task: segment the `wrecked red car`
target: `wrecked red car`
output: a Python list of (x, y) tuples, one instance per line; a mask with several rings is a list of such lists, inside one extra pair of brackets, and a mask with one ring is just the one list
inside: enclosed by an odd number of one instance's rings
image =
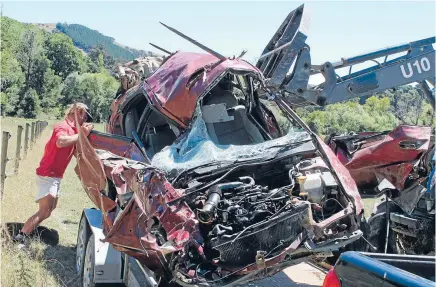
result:
[(392, 131), (352, 133), (348, 135), (332, 135), (326, 138), (326, 142), (349, 171), (356, 183), (361, 193), (373, 193), (382, 179), (387, 179), (397, 190), (401, 191), (408, 187), (414, 179), (421, 178), (429, 172), (425, 164), (428, 160), (424, 159), (430, 155), (431, 148), (434, 143), (430, 143), (431, 133), (431, 127), (425, 127), (409, 125), (401, 125)]
[[(431, 135), (431, 127), (427, 127), (408, 125), (401, 125), (392, 131), (352, 133), (347, 135), (330, 135), (325, 141), (349, 171), (356, 183), (362, 196), (377, 197), (384, 193), (390, 199), (375, 206), (373, 215), (368, 219), (370, 229), (367, 238), (374, 247), (384, 252), (427, 255), (434, 252), (435, 234), (434, 222), (435, 204), (434, 188), (429, 181), (429, 175), (434, 166), (434, 139)], [(387, 214), (389, 221), (385, 222)]]
[[(81, 133), (77, 146), (78, 154), (76, 171), (93, 203), (102, 211), (105, 241), (112, 244), (114, 248), (135, 258), (160, 276), (164, 282), (174, 282), (183, 286), (233, 286), (273, 274), (287, 267), (316, 256), (323, 257), (359, 239), (362, 235), (360, 228), (363, 206), (356, 186), (348, 171), (324, 142), (311, 131), (293, 111), (285, 97), (271, 92), (265, 80), (264, 71), (239, 58), (228, 58), (212, 53), (203, 54), (178, 51), (168, 56), (153, 74), (115, 99), (106, 133), (92, 132), (87, 139)], [(287, 17), (286, 26), (297, 18)], [(291, 29), (298, 32), (298, 24)]]

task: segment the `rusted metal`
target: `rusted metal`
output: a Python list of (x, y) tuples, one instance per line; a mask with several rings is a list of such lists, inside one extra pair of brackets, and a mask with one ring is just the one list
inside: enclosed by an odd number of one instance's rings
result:
[(26, 123), (25, 133), (24, 140), (24, 157), (28, 156), (27, 155), (27, 153), (29, 146), (29, 136), (30, 124), (28, 123)]
[(18, 125), (17, 132), (17, 138), (16, 149), (15, 160), (14, 173), (17, 174), (18, 172), (19, 167), (19, 163), (21, 159), (21, 143), (23, 127), (20, 125)]
[(1, 172), (0, 177), (1, 183), (0, 199), (2, 199), (4, 188), (5, 181), (6, 177), (6, 166), (8, 159), (7, 155), (8, 149), (8, 144), (10, 137), (10, 133), (5, 131), (3, 131), (2, 138), (2, 145), (1, 152), (2, 150), (1, 157)]

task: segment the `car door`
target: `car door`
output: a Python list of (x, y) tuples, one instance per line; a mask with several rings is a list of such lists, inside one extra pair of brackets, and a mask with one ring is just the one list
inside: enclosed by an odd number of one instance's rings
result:
[(304, 97), (304, 92), (307, 88), (311, 67), (311, 63), (309, 47), (305, 42), (307, 38), (309, 15), (304, 9), (304, 5), (300, 5), (297, 9), (291, 11), (268, 43), (256, 63), (256, 67), (261, 70), (265, 77), (267, 86), (274, 92), (282, 92), (286, 95), (286, 99), (292, 104), (299, 104), (314, 99), (308, 99)]
[(127, 160), (132, 160), (143, 163), (149, 164), (149, 160), (145, 154), (140, 148), (137, 142), (133, 139), (128, 137), (93, 131), (86, 137), (81, 129), (79, 132), (79, 139), (76, 144), (76, 159), (77, 165), (75, 169), (76, 173), (81, 181), (86, 192), (95, 205), (104, 213), (113, 210), (116, 206), (115, 201), (106, 194), (107, 178), (110, 178), (113, 167), (103, 163), (103, 161), (107, 162), (112, 157), (121, 157)]

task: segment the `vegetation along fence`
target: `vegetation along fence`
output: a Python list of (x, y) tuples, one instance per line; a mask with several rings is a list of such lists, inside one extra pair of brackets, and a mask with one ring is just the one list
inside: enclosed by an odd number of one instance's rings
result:
[[(13, 174), (17, 174), (19, 169), (20, 160), (25, 158), (29, 150), (31, 150), (34, 146), (36, 141), (40, 136), (44, 130), (48, 125), (48, 123), (44, 121), (37, 121), (30, 123), (26, 123), (24, 128), (22, 124), (17, 126), (17, 130), (16, 137), (17, 137), (15, 153), (15, 157), (13, 160)], [(7, 164), (10, 160), (8, 157), (8, 148), (9, 140), (11, 137), (11, 133), (7, 131), (3, 131), (2, 137), (1, 150), (1, 157), (0, 162), (1, 168), (1, 172), (0, 176), (1, 182), (0, 199), (3, 195), (4, 186), (6, 178), (11, 174), (7, 174), (6, 169)], [(24, 131), (24, 140), (23, 137), (23, 129)], [(21, 144), (24, 142), (24, 145)]]

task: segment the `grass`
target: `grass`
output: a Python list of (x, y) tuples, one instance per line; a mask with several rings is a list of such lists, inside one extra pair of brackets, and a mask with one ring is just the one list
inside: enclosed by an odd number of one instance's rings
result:
[[(73, 157), (61, 184), (61, 193), (57, 208), (53, 212), (51, 217), (42, 223), (42, 225), (57, 230), (59, 234), (59, 244), (54, 247), (45, 244), (36, 240), (31, 243), (27, 251), (17, 250), (16, 246), (2, 238), (1, 255), (1, 286), (80, 286), (75, 269), (75, 249), (78, 224), (83, 208), (94, 206), (84, 191), (73, 169), (76, 164)], [(37, 211), (37, 204), (33, 201), (36, 193), (35, 172), (43, 153), (44, 146), (51, 134), (53, 122), (52, 120), (49, 125), (37, 141), (34, 147), (20, 163), (19, 175), (11, 176), (6, 179), (3, 197), (1, 204), (1, 222), (4, 224), (8, 222), (23, 222)], [(11, 140), (16, 134), (16, 124), (25, 124), (26, 120), (18, 119), (2, 118), (2, 129), (8, 131), (15, 131), (12, 135), (8, 151), (15, 150), (16, 142)], [(103, 130), (103, 125), (96, 125), (96, 130)], [(14, 166), (9, 161), (8, 166)]]

